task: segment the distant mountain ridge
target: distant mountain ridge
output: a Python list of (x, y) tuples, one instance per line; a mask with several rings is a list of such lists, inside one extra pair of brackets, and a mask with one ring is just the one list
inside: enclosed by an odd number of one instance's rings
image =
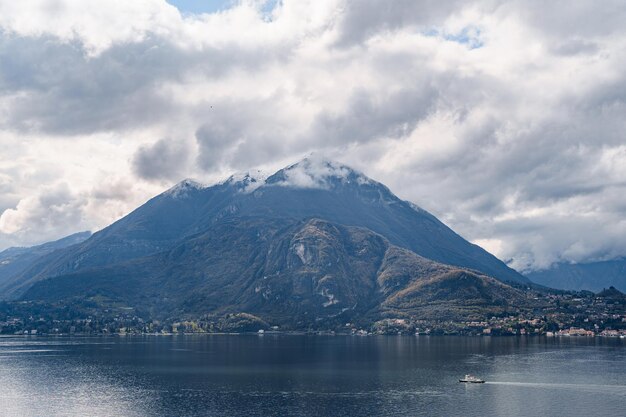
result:
[(536, 283), (554, 288), (570, 290), (588, 290), (596, 292), (612, 286), (622, 291), (626, 291), (626, 259), (621, 259), (587, 263), (562, 263), (555, 265), (550, 269), (528, 273), (526, 276)]
[(88, 239), (92, 233), (88, 231), (76, 233), (58, 240), (30, 247), (13, 247), (0, 252), (0, 295), (4, 292), (9, 284), (12, 277), (20, 274), (31, 266), (36, 260), (41, 258), (58, 250), (63, 249), (82, 242)]

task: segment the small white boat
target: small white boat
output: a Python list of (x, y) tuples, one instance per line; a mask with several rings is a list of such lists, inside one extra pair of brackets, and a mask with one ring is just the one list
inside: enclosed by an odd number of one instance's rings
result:
[(485, 381), (472, 375), (468, 374), (466, 374), (464, 378), (459, 379), (459, 382), (468, 383), (484, 383)]

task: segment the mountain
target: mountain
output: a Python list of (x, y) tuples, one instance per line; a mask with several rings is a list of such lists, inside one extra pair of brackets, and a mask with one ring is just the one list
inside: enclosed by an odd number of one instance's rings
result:
[(34, 283), (45, 278), (63, 275), (136, 259), (170, 250), (183, 241), (220, 223), (241, 218), (255, 217), (267, 221), (299, 221), (303, 219), (317, 218), (341, 225), (363, 227), (383, 236), (392, 244), (412, 251), (423, 257), (442, 263), (475, 270), (503, 281), (528, 282), (527, 279), (481, 248), (466, 241), (425, 210), (398, 198), (385, 186), (342, 164), (313, 158), (307, 158), (266, 178), (251, 174), (233, 176), (221, 183), (207, 187), (187, 179), (162, 194), (155, 197), (123, 218), (97, 233), (83, 243), (37, 261), (12, 281), (12, 286), (2, 293), (4, 298), (17, 298)]
[(570, 290), (588, 290), (596, 292), (605, 288), (613, 286), (622, 291), (626, 291), (626, 259), (618, 259), (614, 260), (588, 263), (580, 263), (576, 264), (562, 263), (557, 264), (550, 269), (528, 273), (526, 276), (536, 283), (554, 288)]
[(82, 299), (96, 300), (103, 305), (129, 305), (155, 318), (178, 317), (219, 316), (244, 312), (285, 327), (302, 328), (317, 324), (328, 325), (366, 319), (373, 321), (388, 317), (403, 317), (442, 318), (459, 319), (487, 314), (497, 314), (527, 303), (523, 292), (477, 271), (442, 264), (422, 257), (409, 250), (391, 244), (386, 238), (365, 228), (335, 224), (316, 218), (304, 220), (269, 219), (262, 217), (236, 217), (215, 223), (203, 232), (183, 241), (168, 251), (115, 265), (91, 269), (39, 281), (24, 294), (23, 299), (50, 301)]
[(43, 278), (65, 274), (85, 269), (103, 266), (149, 255), (170, 249), (181, 239), (199, 231), (195, 223), (206, 213), (220, 210), (238, 190), (230, 184), (225, 183), (206, 188), (195, 182), (188, 180), (184, 180), (169, 190), (153, 198), (126, 216), (100, 231), (96, 232), (87, 240), (78, 245), (41, 257), (19, 274), (12, 277), (11, 282), (0, 289), (0, 299), (15, 299), (34, 283)]
[(53, 254), (55, 251), (81, 243), (91, 236), (91, 232), (85, 231), (68, 236), (58, 240), (31, 247), (13, 247), (0, 252), (0, 294), (6, 291), (6, 287), (9, 283), (12, 277), (18, 275), (28, 268), (37, 260), (49, 254)]
[(268, 178), (262, 186), (258, 186), (244, 198), (240, 198), (232, 208), (240, 215), (262, 215), (275, 218), (294, 218), (317, 217), (336, 223), (367, 228), (386, 237), (391, 243), (411, 250), (424, 257), (444, 263), (477, 270), (505, 281), (524, 282), (528, 280), (480, 247), (469, 243), (429, 213), (413, 204), (398, 198), (385, 186), (346, 166), (334, 162), (307, 159), (281, 170)]
[(426, 211), (395, 196), (387, 187), (344, 165), (324, 160), (306, 159), (266, 177), (250, 173), (235, 176), (209, 187), (187, 179), (145, 203), (128, 215), (76, 245), (41, 256), (5, 283), (2, 293), (5, 298), (67, 306), (86, 305), (103, 311), (129, 307), (143, 316), (167, 320), (176, 317), (234, 317), (298, 329), (324, 325), (326, 329), (356, 320), (371, 322), (402, 317), (458, 320), (502, 314), (534, 304), (515, 284), (529, 284), (528, 280), (476, 245), (466, 241)]

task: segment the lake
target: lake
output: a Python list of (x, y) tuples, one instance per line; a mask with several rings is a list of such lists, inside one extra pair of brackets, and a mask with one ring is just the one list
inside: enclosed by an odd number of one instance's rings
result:
[[(0, 416), (316, 416), (526, 416), (549, 415), (559, 416), (626, 415), (626, 343), (623, 339), (518, 337), (386, 336), (220, 335), (88, 337), (0, 337)], [(457, 381), (468, 372), (487, 380), (485, 384), (462, 384)]]

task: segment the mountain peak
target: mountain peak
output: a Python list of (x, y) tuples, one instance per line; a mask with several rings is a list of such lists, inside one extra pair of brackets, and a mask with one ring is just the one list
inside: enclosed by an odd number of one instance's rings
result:
[(220, 184), (224, 184), (233, 185), (237, 187), (241, 192), (248, 193), (253, 191), (265, 184), (267, 178), (267, 174), (259, 169), (247, 171), (238, 172), (232, 175)]
[(203, 189), (207, 187), (205, 185), (192, 179), (188, 178), (178, 183), (166, 191), (164, 194), (175, 198), (186, 197), (190, 191)]
[(294, 164), (282, 169), (267, 179), (267, 184), (298, 188), (329, 189), (333, 188), (338, 185), (354, 183), (359, 185), (376, 183), (365, 175), (344, 164), (324, 158), (316, 156), (309, 156)]
[(216, 236), (228, 241), (228, 228), (244, 221), (267, 226), (265, 235), (247, 234), (257, 245), (271, 240), (279, 225), (314, 218), (345, 226), (363, 228), (384, 237), (392, 244), (437, 262), (478, 271), (505, 281), (528, 282), (525, 278), (479, 247), (468, 242), (430, 214), (399, 199), (384, 185), (341, 163), (318, 157), (307, 157), (299, 162), (281, 169), (265, 181), (258, 171), (235, 174), (225, 181), (208, 187), (193, 180), (184, 180), (156, 198), (150, 200), (126, 216), (96, 234), (87, 241), (39, 261), (13, 277), (10, 293), (0, 285), (0, 296), (17, 297), (37, 280), (95, 268), (102, 268), (115, 263), (124, 264), (131, 259), (140, 259), (177, 248), (185, 251), (184, 241), (194, 246), (193, 239), (200, 235)]

